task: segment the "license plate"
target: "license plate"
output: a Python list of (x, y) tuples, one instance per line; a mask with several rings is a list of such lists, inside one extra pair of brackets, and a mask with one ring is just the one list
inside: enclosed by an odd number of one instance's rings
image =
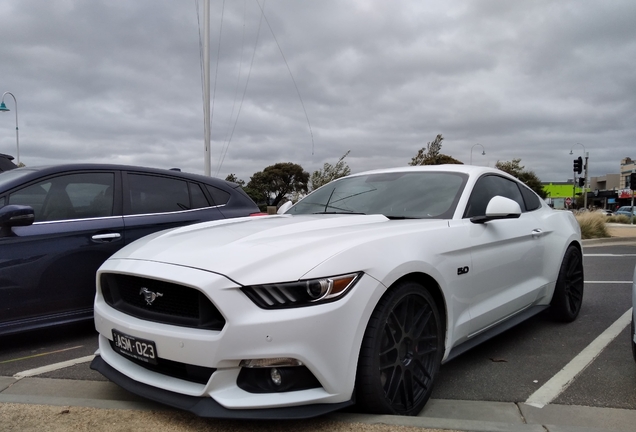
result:
[(157, 364), (156, 346), (153, 341), (147, 340), (124, 334), (114, 329), (112, 331), (114, 345), (114, 349), (119, 353), (125, 356), (155, 365)]

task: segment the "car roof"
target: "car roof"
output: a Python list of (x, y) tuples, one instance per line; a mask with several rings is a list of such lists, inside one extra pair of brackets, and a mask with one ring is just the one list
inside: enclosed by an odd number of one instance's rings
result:
[(399, 167), (384, 169), (379, 169), (353, 174), (350, 176), (400, 172), (451, 172), (464, 173), (473, 176), (478, 176), (485, 173), (494, 173), (511, 177), (506, 173), (498, 169), (489, 167), (469, 165), (459, 164), (444, 164), (442, 165), (427, 165), (415, 166)]
[(26, 181), (44, 176), (67, 172), (80, 171), (89, 171), (112, 170), (132, 171), (150, 174), (168, 175), (185, 179), (209, 184), (217, 186), (224, 186), (234, 188), (239, 186), (237, 184), (217, 178), (178, 171), (174, 169), (163, 169), (130, 165), (110, 164), (78, 163), (76, 164), (67, 164), (25, 167), (12, 170), (13, 174), (24, 173), (22, 176), (16, 176), (14, 180), (10, 181), (3, 185), (2, 189), (11, 188)]
[(13, 162), (14, 158), (13, 156), (5, 154), (0, 153), (0, 172), (11, 170), (17, 168), (17, 165)]

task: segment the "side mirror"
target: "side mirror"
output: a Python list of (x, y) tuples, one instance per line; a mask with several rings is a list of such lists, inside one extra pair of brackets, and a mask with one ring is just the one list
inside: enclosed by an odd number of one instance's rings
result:
[(0, 208), (0, 237), (4, 237), (12, 235), (11, 228), (15, 226), (27, 226), (32, 224), (35, 219), (33, 207), (20, 205), (8, 205)]
[(521, 214), (521, 209), (519, 205), (516, 201), (500, 196), (494, 196), (489, 202), (487, 207), (485, 216), (476, 216), (469, 219), (474, 223), (484, 223), (492, 220), (503, 219), (508, 219), (519, 218)]
[(287, 201), (282, 205), (280, 207), (277, 211), (277, 214), (283, 214), (293, 206), (292, 202), (291, 201)]

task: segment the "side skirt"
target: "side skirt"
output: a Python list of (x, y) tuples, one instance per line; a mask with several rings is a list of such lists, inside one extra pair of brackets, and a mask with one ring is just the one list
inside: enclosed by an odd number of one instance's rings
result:
[(529, 308), (516, 315), (485, 331), (455, 347), (451, 350), (448, 357), (444, 362), (445, 363), (451, 360), (478, 345), (504, 332), (526, 320), (540, 313), (549, 307), (549, 305), (538, 305)]
[(93, 319), (93, 307), (89, 309), (85, 309), (51, 315), (35, 317), (0, 323), (0, 335), (2, 336), (39, 329), (55, 326), (69, 324)]

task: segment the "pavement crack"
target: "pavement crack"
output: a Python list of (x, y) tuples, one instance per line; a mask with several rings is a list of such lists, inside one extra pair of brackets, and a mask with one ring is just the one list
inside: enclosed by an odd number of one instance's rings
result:
[(515, 402), (515, 406), (517, 407), (519, 414), (524, 424), (528, 424), (524, 415), (523, 414), (523, 413), (518, 402)]

